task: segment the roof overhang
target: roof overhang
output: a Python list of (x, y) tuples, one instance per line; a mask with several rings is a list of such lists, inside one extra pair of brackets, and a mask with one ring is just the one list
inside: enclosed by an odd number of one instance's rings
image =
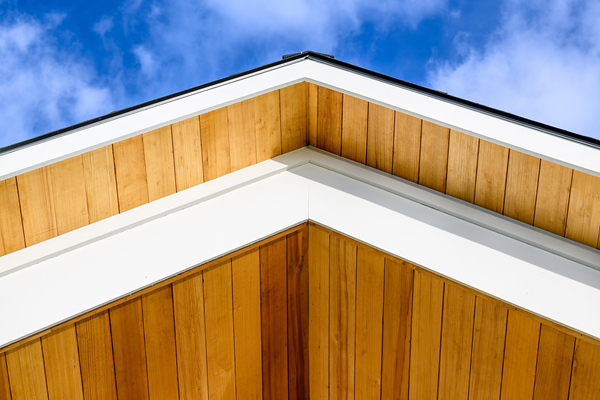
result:
[(600, 304), (600, 257), (595, 250), (365, 166), (310, 148), (305, 148), (244, 169), (7, 255), (0, 259), (0, 318), (10, 322), (0, 332), (0, 348), (11, 343), (231, 252), (307, 221), (316, 223), (509, 303), (596, 338), (600, 338), (600, 311), (591, 305)]

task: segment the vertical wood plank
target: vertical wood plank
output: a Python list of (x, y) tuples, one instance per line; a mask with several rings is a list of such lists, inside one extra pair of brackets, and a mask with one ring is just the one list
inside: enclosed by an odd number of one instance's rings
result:
[(286, 238), (284, 237), (260, 247), (260, 278), (262, 326), (262, 352), (263, 374), (263, 396), (264, 400), (286, 398), (288, 394), (287, 325), (287, 267)]
[(288, 319), (288, 336), (289, 400), (302, 400), (308, 398), (309, 391), (308, 350), (309, 311), (308, 294), (308, 227), (304, 228), (291, 234), (287, 235)]
[(176, 188), (177, 192), (194, 186), (204, 182), (200, 128), (200, 118), (197, 116), (172, 124), (171, 127), (173, 143), (173, 150), (175, 173)]
[(70, 324), (42, 338), (42, 345), (47, 383), (48, 395), (49, 399), (62, 399), (66, 400), (75, 399), (83, 399), (82, 379), (79, 361), (78, 347), (76, 335), (75, 324)]
[(282, 147), (282, 153), (286, 153), (297, 149), (306, 146), (307, 142), (307, 95), (306, 82), (301, 82), (290, 86), (280, 89), (281, 123)]
[(440, 351), (440, 340), (442, 320), (444, 289), (444, 282), (429, 274), (416, 270), (414, 277), (413, 309), (411, 354), (410, 367), (410, 385), (409, 398), (421, 400), (436, 399), (438, 390), (439, 361)]
[(600, 346), (577, 338), (573, 365), (569, 399), (572, 400), (592, 400), (597, 399), (600, 392)]
[(147, 368), (145, 349), (141, 298), (139, 297), (110, 309), (110, 319), (113, 342), (113, 350), (116, 379), (117, 395), (120, 400), (136, 399), (149, 399), (148, 389)]
[(394, 138), (394, 111), (390, 109), (383, 107), (373, 103), (369, 103), (367, 146), (367, 165), (391, 174), (392, 172)]
[(207, 365), (204, 298), (202, 273), (200, 272), (173, 283), (173, 292), (177, 354), (180, 399), (204, 400), (208, 398)]
[(477, 296), (476, 303), (473, 336), (473, 344), (471, 366), (469, 400), (480, 400), (499, 399), (501, 390), (503, 360), (508, 311), (507, 309)]
[(113, 151), (113, 146), (109, 145), (83, 154), (83, 161), (86, 193), (89, 218), (89, 222), (93, 223), (119, 213), (119, 205), (118, 200)]
[(564, 237), (566, 227), (567, 211), (571, 189), (571, 185), (573, 173), (572, 169), (547, 161), (541, 159), (538, 187), (538, 192), (535, 210), (534, 226), (551, 232)]
[(380, 399), (381, 387), (381, 377), (383, 308), (385, 265), (385, 258), (370, 248), (359, 247), (357, 258), (356, 301), (356, 355), (355, 398), (360, 399)]
[(569, 395), (569, 389), (573, 359), (575, 342), (575, 338), (565, 333), (546, 325), (541, 325), (540, 339), (535, 378), (534, 400), (567, 400)]
[(339, 155), (341, 154), (341, 133), (342, 111), (342, 94), (336, 91), (323, 87), (319, 87), (318, 94), (318, 104), (317, 143), (317, 147), (326, 151)]
[(525, 223), (532, 225), (534, 220), (540, 165), (540, 159), (514, 150), (510, 150), (504, 206), (504, 215), (518, 220)]
[(237, 400), (243, 400), (262, 399), (261, 324), (261, 282), (259, 249), (256, 249), (232, 260), (233, 298), (234, 326), (236, 374)]
[(508, 322), (506, 334), (506, 339), (502, 380), (501, 400), (516, 399), (531, 399), (533, 395), (540, 330), (540, 323), (530, 318), (511, 310), (508, 312)]
[(413, 270), (407, 263), (395, 261), (386, 258), (385, 263), (384, 315), (383, 322), (382, 380), (382, 391), (381, 398), (394, 400), (407, 399), (409, 391), (409, 371), (412, 311), (413, 281)]
[(5, 353), (0, 353), (0, 400), (11, 400), (11, 396), (9, 382), (8, 372)]
[(598, 237), (600, 225), (600, 178), (575, 170), (573, 176), (566, 228), (566, 237), (589, 246), (597, 247)]
[(230, 152), (231, 172), (256, 164), (256, 140), (255, 127), (254, 100), (253, 98), (227, 106), (229, 134)]
[(119, 207), (120, 213), (147, 203), (149, 200), (146, 173), (143, 138), (141, 134), (132, 138), (119, 142), (113, 144), (113, 150)]
[(56, 223), (54, 202), (51, 185), (50, 174), (50, 167), (46, 166), (17, 176), (17, 181), (22, 217), (25, 241), (26, 247), (51, 238), (57, 235), (58, 231)]
[(448, 162), (448, 170), (446, 194), (468, 202), (473, 203), (475, 194), (475, 186), (478, 154), (479, 150), (479, 139), (454, 130), (450, 130)]
[(48, 396), (41, 343), (40, 338), (32, 341), (7, 352), (6, 358), (10, 383), (10, 388), (13, 400), (39, 399), (41, 400), (48, 399)]
[(395, 118), (393, 168), (393, 174), (402, 178), (418, 183), (419, 179), (419, 170), (421, 147), (421, 134), (422, 120), (396, 111)]
[(25, 247), (25, 243), (19, 198), (16, 178), (14, 177), (0, 181), (0, 256), (20, 249)]
[(453, 285), (445, 285), (440, 362), (440, 370), (438, 396), (439, 400), (446, 399), (467, 400), (469, 393), (469, 383), (475, 304), (475, 295)]
[(229, 260), (203, 272), (204, 282), (204, 293), (207, 361), (209, 399), (236, 399), (234, 338), (231, 265), (231, 261)]
[(89, 220), (86, 193), (86, 188), (84, 176), (83, 159), (80, 155), (50, 165), (52, 190), (56, 216), (56, 222), (58, 234), (62, 234), (76, 229), (89, 224)]
[(474, 204), (486, 208), (499, 213), (503, 212), (505, 190), (509, 151), (506, 147), (500, 146), (480, 139), (476, 184)]
[(175, 399), (179, 398), (177, 368), (172, 289), (171, 285), (167, 285), (141, 297), (142, 301), (148, 380), (149, 399)]
[(149, 201), (153, 201), (176, 192), (175, 171), (173, 152), (173, 144), (171, 130), (171, 126), (169, 125), (143, 134), (144, 151), (147, 179)]
[(115, 380), (115, 375), (110, 323), (108, 311), (104, 311), (100, 313), (83, 320), (76, 323), (76, 329), (79, 352), (84, 398), (87, 400), (92, 400), (117, 399)]
[(280, 91), (274, 91), (254, 98), (254, 120), (256, 135), (256, 161), (261, 162), (275, 157), (282, 154), (281, 116), (280, 109)]
[(369, 102), (344, 94), (343, 96), (342, 129), (342, 137), (341, 156), (363, 164), (366, 164), (367, 142), (367, 122)]
[(214, 179), (231, 172), (230, 155), (230, 149), (228, 129), (228, 123), (227, 108), (225, 107), (200, 115), (201, 139), (202, 154), (203, 160), (204, 181), (208, 181)]
[(449, 137), (449, 129), (426, 121), (422, 121), (421, 144), (421, 148), (419, 170), (419, 184), (423, 185), (432, 189), (445, 193), (448, 155)]
[(330, 240), (330, 339), (329, 349), (330, 400), (354, 399), (355, 354), (356, 310), (356, 283), (357, 246), (338, 236), (332, 236)]
[(308, 138), (309, 144), (317, 148), (317, 126), (318, 104), (318, 86), (312, 83), (307, 82), (308, 102), (307, 109), (308, 117), (307, 115)]
[(327, 400), (329, 396), (329, 292), (329, 234), (313, 225), (309, 225), (309, 344), (309, 386), (311, 400)]

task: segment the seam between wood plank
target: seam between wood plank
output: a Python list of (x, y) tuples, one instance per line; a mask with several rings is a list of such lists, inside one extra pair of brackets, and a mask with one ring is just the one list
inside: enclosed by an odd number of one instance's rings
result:
[(533, 217), (531, 225), (535, 227), (535, 219), (537, 208), (537, 201), (539, 193), (540, 180), (541, 172), (542, 159), (539, 159), (538, 168), (537, 180), (535, 198), (534, 202)]
[[(114, 382), (115, 386), (115, 391), (114, 393), (115, 397), (118, 397), (118, 383), (116, 377), (116, 371), (117, 371), (115, 362), (113, 338), (112, 321), (111, 317), (110, 316), (110, 309), (106, 309), (107, 315), (107, 317), (109, 325), (110, 339), (111, 347), (111, 351), (112, 359), (111, 357), (113, 368), (113, 374), (112, 378)], [(84, 391), (84, 395), (85, 397), (85, 393)]]
[(506, 346), (507, 338), (508, 326), (510, 309), (509, 308), (506, 312), (506, 320), (504, 338), (504, 342), (502, 360), (502, 367), (500, 377), (499, 388), (500, 386), (500, 392), (498, 398), (499, 399), (503, 398), (502, 397), (502, 391), (503, 385), (504, 371), (506, 352)]
[(469, 370), (468, 377), (469, 377), (467, 385), (467, 400), (470, 398), (470, 394), (472, 370), (473, 353), (474, 341), (475, 323), (476, 319), (477, 307), (477, 302), (478, 296), (475, 296), (474, 300), (473, 313), (473, 320), (471, 338), (471, 348), (469, 364)]
[(499, 214), (504, 215), (504, 209), (506, 201), (507, 186), (508, 176), (508, 170), (510, 162), (512, 150), (508, 148), (508, 153), (505, 171), (505, 176), (504, 189), (503, 194), (501, 212), (500, 210)]
[[(442, 300), (442, 307), (440, 329), (439, 351), (438, 358), (438, 370), (437, 372), (438, 376), (437, 383), (436, 398), (439, 398), (440, 379), (441, 363), (442, 348), (443, 336), (444, 316), (445, 312), (445, 305), (446, 287), (446, 283), (447, 282), (443, 281)], [(412, 320), (412, 314), (411, 317)]]
[[(141, 314), (142, 330), (142, 334), (145, 360), (146, 362), (144, 366), (146, 375), (146, 381), (147, 385), (146, 390), (147, 390), (148, 398), (150, 397), (150, 381), (148, 369), (148, 358), (146, 342), (145, 328), (145, 321), (143, 316), (144, 314), (144, 309), (142, 295), (139, 296)], [(116, 375), (116, 370), (115, 373)], [(118, 397), (118, 392), (117, 395)]]
[(38, 338), (40, 345), (40, 349), (42, 360), (42, 365), (43, 363), (45, 381), (46, 393), (47, 398), (49, 398), (50, 394), (49, 395), (48, 383), (46, 366), (46, 362), (43, 350), (43, 343), (41, 339), (42, 338)]
[[(236, 351), (235, 344), (235, 319), (234, 310), (235, 306), (234, 303), (233, 272), (233, 257), (230, 259), (232, 260), (229, 264), (229, 272), (231, 276), (230, 282), (231, 290), (231, 305), (232, 327), (232, 331), (233, 353), (233, 373), (233, 380), (235, 383), (235, 397), (237, 400), (238, 394), (237, 373)], [(262, 332), (261, 334), (261, 343), (262, 341)], [(262, 321), (262, 313), (261, 315), (261, 323)], [(262, 344), (261, 346), (261, 353), (262, 351)], [(261, 363), (262, 365), (262, 358)]]
[(181, 388), (179, 374), (179, 364), (178, 355), (177, 348), (178, 350), (177, 343), (177, 326), (175, 316), (175, 299), (173, 283), (170, 283), (169, 285), (171, 289), (171, 300), (173, 320), (173, 324), (174, 332), (173, 330), (174, 345), (175, 367), (177, 379), (177, 385), (178, 397), (181, 397)]
[(16, 176), (15, 177), (15, 185), (17, 194), (17, 198), (19, 207), (20, 218), (21, 224), (21, 231), (23, 239), (23, 248), (27, 247), (26, 244), (24, 228), (23, 214), (22, 210), (18, 180)]
[(566, 211), (565, 218), (565, 224), (563, 234), (560, 236), (566, 237), (567, 228), (568, 224), (568, 218), (570, 206), (570, 202), (572, 195), (574, 173), (575, 171), (573, 168), (571, 171), (571, 176), (569, 188), (569, 195), (567, 201)]
[(418, 184), (420, 180), (420, 173), (421, 153), (422, 145), (423, 119), (420, 120), (419, 140), (418, 161), (416, 166), (417, 172), (416, 182), (414, 182)]
[(201, 277), (201, 285), (202, 283), (201, 293), (203, 301), (202, 300), (203, 314), (203, 328), (205, 333), (205, 337), (204, 344), (205, 349), (206, 361), (205, 359), (206, 368), (204, 368), (205, 372), (206, 384), (206, 394), (210, 393), (209, 385), (210, 385), (208, 374), (208, 341), (206, 338), (206, 319), (205, 302), (204, 271), (200, 271), (199, 273)]
[[(540, 351), (541, 336), (542, 330), (542, 325), (540, 324), (539, 328), (538, 339), (538, 343), (536, 355), (536, 362), (534, 370), (534, 376), (532, 390), (532, 400), (535, 398), (535, 392), (537, 376), (538, 376), (537, 371), (537, 366), (539, 361)], [(541, 160), (540, 163), (541, 165)]]
[(573, 370), (575, 366), (575, 349), (576, 351), (578, 339), (575, 339), (573, 349), (571, 361), (571, 366), (570, 370), (569, 383), (567, 394), (567, 400), (570, 399), (571, 384), (573, 375)]
[[(385, 322), (385, 291), (386, 283), (385, 285), (386, 269), (388, 268), (387, 263), (387, 258), (384, 258), (383, 279), (383, 288), (382, 303), (383, 301), (382, 310), (382, 318), (381, 341), (381, 347), (380, 352), (381, 356), (380, 365), (380, 373), (379, 382), (380, 382), (379, 399), (381, 400), (382, 395), (383, 383), (383, 358), (384, 360), (383, 353), (384, 342)], [(392, 153), (392, 172), (393, 170), (393, 151)], [(395, 111), (394, 114), (395, 117)], [(395, 120), (394, 123), (395, 126)], [(412, 320), (412, 314), (411, 317)]]

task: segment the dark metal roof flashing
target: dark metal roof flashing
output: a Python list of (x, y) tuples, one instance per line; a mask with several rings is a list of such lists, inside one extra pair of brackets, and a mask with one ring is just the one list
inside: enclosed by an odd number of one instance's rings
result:
[(594, 147), (600, 148), (600, 140), (578, 134), (486, 106), (467, 100), (452, 96), (447, 93), (424, 87), (363, 68), (338, 60), (334, 56), (311, 51), (305, 51), (281, 56), (282, 60), (260, 66), (256, 68), (236, 74), (149, 101), (113, 112), (29, 139), (0, 148), (0, 156), (7, 153), (61, 136), (110, 119), (166, 101), (220, 84), (241, 77), (252, 74), (300, 59), (309, 59), (325, 63), (373, 78), (390, 84), (408, 89), (437, 98), (441, 100), (450, 102), (500, 118), (523, 125), (560, 137)]

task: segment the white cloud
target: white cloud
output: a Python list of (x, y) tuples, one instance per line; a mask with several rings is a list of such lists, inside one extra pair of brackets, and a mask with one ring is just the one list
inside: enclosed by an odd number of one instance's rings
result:
[(62, 50), (59, 43), (53, 36), (53, 31), (65, 16), (50, 15), (41, 20), (21, 15), (14, 15), (8, 19), (0, 21), (0, 91), (0, 118), (2, 122), (0, 130), (0, 146), (8, 145), (35, 135), (56, 129), (111, 111), (112, 103), (110, 92), (106, 87), (95, 83), (97, 79), (93, 69), (88, 66), (71, 51)]
[(107, 16), (103, 16), (92, 28), (94, 32), (95, 32), (102, 37), (103, 37), (109, 32), (113, 29), (114, 25), (113, 19), (112, 18)]
[(468, 35), (458, 35), (455, 42), (456, 49), (463, 57), (457, 64), (432, 60), (427, 81), (432, 87), (455, 95), (581, 134), (600, 138), (600, 39), (600, 3), (596, 1), (579, 0), (524, 1), (517, 0), (509, 2), (504, 10), (502, 27), (492, 35), (481, 49), (470, 43)]

